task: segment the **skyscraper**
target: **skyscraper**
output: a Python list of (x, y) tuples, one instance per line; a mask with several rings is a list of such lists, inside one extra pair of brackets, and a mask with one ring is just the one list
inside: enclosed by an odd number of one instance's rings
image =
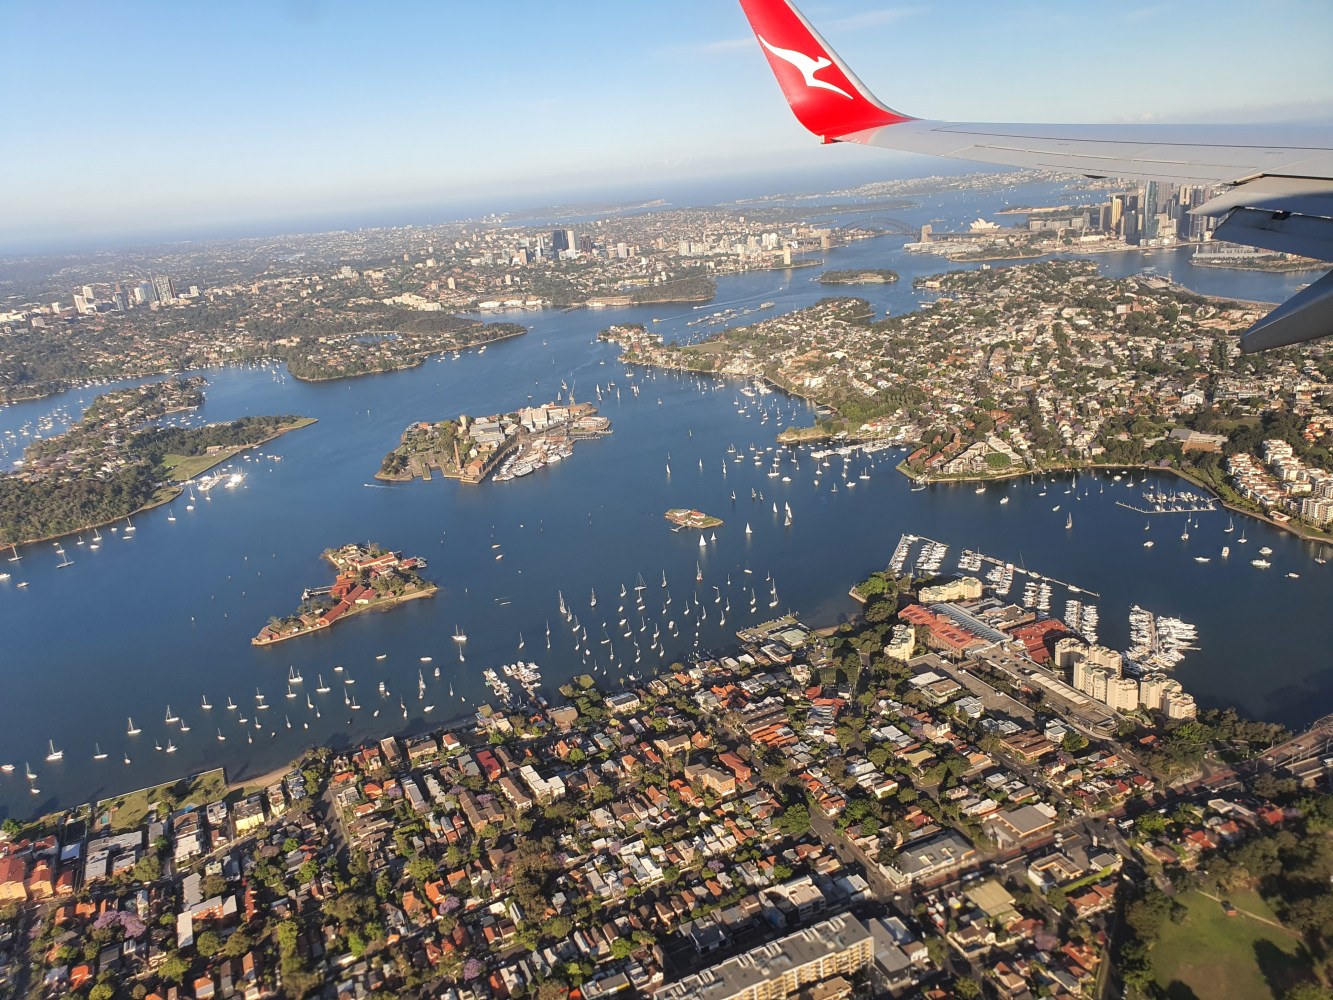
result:
[(1162, 193), (1157, 181), (1148, 181), (1144, 186), (1141, 210), (1142, 225), (1141, 230), (1141, 239), (1147, 241), (1155, 239), (1159, 235), (1158, 220), (1158, 215), (1161, 210), (1161, 197)]
[(165, 275), (157, 275), (152, 278), (152, 283), (157, 302), (168, 302), (174, 300), (177, 294), (175, 282), (172, 277)]

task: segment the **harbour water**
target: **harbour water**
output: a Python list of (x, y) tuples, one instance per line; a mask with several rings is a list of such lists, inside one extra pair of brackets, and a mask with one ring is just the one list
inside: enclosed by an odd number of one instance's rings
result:
[[(743, 383), (627, 369), (595, 334), (610, 323), (661, 320), (654, 329), (681, 337), (701, 311), (683, 306), (525, 315), (530, 334), (398, 373), (316, 384), (297, 382), (277, 368), (211, 370), (201, 417), (219, 421), (247, 414), (298, 413), (320, 421), (230, 465), (247, 476), (237, 489), (216, 488), (186, 511), (187, 497), (133, 519), (135, 532), (103, 530), (99, 549), (67, 539), (68, 568), (50, 543), (28, 547), (1, 586), (0, 760), (17, 766), (0, 777), (0, 815), (27, 815), (224, 764), (233, 777), (270, 770), (309, 745), (415, 731), (464, 717), (488, 697), (481, 670), (524, 659), (541, 665), (548, 693), (573, 674), (593, 669), (607, 686), (693, 652), (734, 643), (734, 630), (791, 609), (813, 624), (827, 626), (855, 612), (847, 587), (887, 562), (902, 531), (915, 532), (953, 545), (945, 569), (968, 547), (1098, 592), (1102, 641), (1125, 648), (1131, 604), (1197, 624), (1200, 650), (1187, 655), (1175, 673), (1204, 706), (1233, 705), (1253, 716), (1301, 725), (1333, 707), (1333, 667), (1328, 658), (1333, 573), (1314, 562), (1315, 548), (1256, 522), (1205, 512), (1182, 542), (1183, 514), (1146, 517), (1116, 505), (1174, 485), (1170, 477), (1079, 479), (1079, 487), (1021, 480), (976, 493), (972, 485), (914, 491), (893, 469), (898, 452), (849, 459), (847, 479), (836, 457), (815, 486), (816, 461), (806, 449), (782, 456), (779, 476), (769, 477), (775, 433), (812, 418), (805, 403), (778, 395), (742, 395)], [(579, 447), (570, 459), (513, 482), (467, 487), (451, 481), (366, 486), (408, 422), (503, 411), (555, 399), (563, 380), (575, 391), (614, 421), (614, 435)], [(319, 635), (264, 649), (248, 642), (271, 615), (290, 612), (304, 588), (328, 583), (325, 547), (366, 538), (426, 558), (440, 594), (386, 613), (359, 616)], [(1180, 253), (1097, 257), (1108, 274), (1151, 267), (1205, 293), (1278, 301), (1305, 278), (1191, 268)], [(911, 277), (947, 269), (945, 261), (905, 255), (901, 238), (884, 237), (828, 254), (830, 267), (889, 266), (904, 276), (897, 285), (855, 288), (881, 311), (912, 308)], [(773, 300), (776, 312), (811, 303), (827, 293), (813, 269), (723, 277), (713, 310)], [(910, 221), (975, 219), (991, 202), (971, 191), (889, 215)], [(0, 410), (0, 433), (63, 409), (76, 419), (87, 390)], [(725, 519), (701, 548), (697, 531), (674, 531), (661, 515), (670, 507), (696, 508)], [(560, 593), (589, 635), (578, 649), (557, 607)], [(1270, 571), (1249, 565), (1260, 546), (1272, 546)], [(633, 605), (638, 573), (647, 584), (642, 616)], [(304, 679), (285, 698), (291, 667)], [(165, 721), (168, 703), (189, 729)], [(48, 739), (65, 754), (47, 763)], [(31, 796), (23, 762), (38, 773)], [(1017, 193), (1040, 204), (1046, 191)], [(142, 734), (126, 735), (131, 715)], [(95, 742), (109, 757), (92, 761)]]

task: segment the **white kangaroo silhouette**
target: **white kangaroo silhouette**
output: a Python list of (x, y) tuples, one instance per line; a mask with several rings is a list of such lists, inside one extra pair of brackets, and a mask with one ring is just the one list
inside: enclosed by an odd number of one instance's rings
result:
[(803, 53), (774, 46), (761, 36), (757, 37), (767, 51), (796, 68), (803, 75), (805, 84), (809, 87), (831, 91), (849, 99), (853, 99), (851, 95), (834, 85), (816, 78), (816, 73), (832, 65), (832, 61), (823, 55), (816, 59)]

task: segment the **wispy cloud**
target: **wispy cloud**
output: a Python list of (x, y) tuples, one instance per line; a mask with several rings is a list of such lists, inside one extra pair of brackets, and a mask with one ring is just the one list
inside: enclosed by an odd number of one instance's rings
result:
[(1140, 21), (1152, 19), (1166, 14), (1173, 9), (1171, 4), (1160, 4), (1159, 5), (1147, 6), (1127, 11), (1122, 16), (1125, 20)]
[(748, 49), (755, 44), (753, 36), (709, 41), (699, 41), (659, 47), (654, 52), (655, 57), (670, 59), (709, 57), (727, 55)]
[(917, 7), (895, 7), (868, 11), (829, 21), (827, 25), (830, 31), (852, 31), (884, 26), (914, 15), (922, 10)]
[[(894, 7), (871, 10), (821, 22), (817, 27), (828, 29), (831, 33), (845, 33), (885, 26), (919, 13), (923, 9), (918, 7)], [(656, 56), (670, 58), (723, 56), (749, 49), (756, 44), (752, 35), (742, 37), (694, 42), (662, 47), (656, 50)]]

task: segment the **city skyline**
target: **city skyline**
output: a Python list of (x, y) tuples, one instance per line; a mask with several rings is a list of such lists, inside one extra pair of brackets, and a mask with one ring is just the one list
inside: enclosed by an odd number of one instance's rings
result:
[[(0, 17), (7, 37), (58, 39), (58, 44), (19, 46), (0, 74), (11, 101), (7, 131), (23, 152), (0, 165), (0, 248), (10, 250), (307, 219), (482, 206), (505, 211), (549, 197), (649, 197), (685, 181), (816, 170), (849, 175), (897, 174), (908, 158), (874, 162), (857, 149), (820, 149), (786, 118), (736, 5), (694, 2), (666, 7), (583, 6), (575, 19), (566, 12), (537, 6), (520, 20), (497, 8), (447, 12), (415, 6), (407, 19), (372, 21), (346, 4), (297, 2), (241, 13), (141, 5), (135, 18), (86, 4), (57, 13), (35, 4), (12, 5)], [(1333, 71), (1320, 62), (1294, 63), (1279, 51), (1253, 51), (1245, 39), (1277, 30), (1315, 36), (1333, 26), (1333, 12), (1308, 0), (1294, 0), (1262, 13), (1239, 4), (1168, 3), (1120, 13), (990, 9), (981, 4), (889, 6), (847, 0), (806, 6), (874, 90), (909, 114), (965, 119), (1131, 121), (1326, 119), (1333, 104)], [(1133, 26), (1134, 47), (1116, 43), (1115, 22)], [(1207, 24), (1228, 24), (1227, 33), (1211, 35)], [(1224, 66), (1250, 67), (1248, 72), (1214, 72)]]

